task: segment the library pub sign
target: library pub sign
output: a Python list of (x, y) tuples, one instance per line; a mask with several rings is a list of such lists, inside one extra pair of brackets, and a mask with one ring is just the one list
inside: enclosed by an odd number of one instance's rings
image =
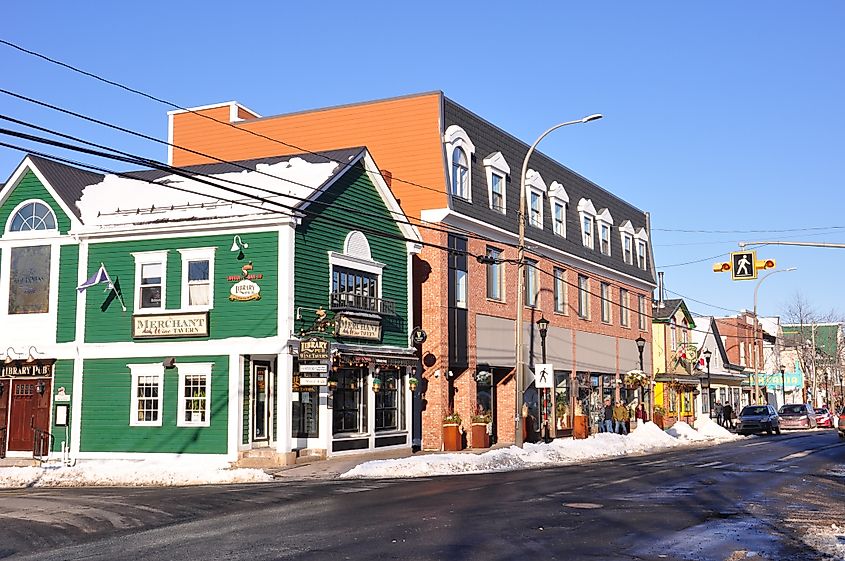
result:
[(55, 359), (37, 359), (31, 362), (23, 360), (14, 360), (8, 363), (0, 364), (0, 377), (53, 377)]

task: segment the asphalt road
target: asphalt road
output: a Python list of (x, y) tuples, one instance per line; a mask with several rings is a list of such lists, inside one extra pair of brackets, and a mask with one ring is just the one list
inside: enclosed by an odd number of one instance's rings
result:
[(405, 480), (288, 481), (263, 484), (177, 488), (37, 489), (0, 491), (0, 559), (77, 560), (153, 559), (206, 560), (344, 560), (348, 559), (461, 560), (765, 560), (815, 561), (834, 558), (825, 555), (837, 538), (814, 536), (817, 530), (837, 523), (845, 535), (845, 443), (829, 430), (747, 438), (741, 442), (543, 470)]

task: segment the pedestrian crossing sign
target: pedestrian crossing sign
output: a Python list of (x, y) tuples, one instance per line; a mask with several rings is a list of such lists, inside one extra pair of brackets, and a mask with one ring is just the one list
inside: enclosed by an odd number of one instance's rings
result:
[(731, 252), (731, 266), (732, 280), (752, 280), (757, 278), (756, 255), (756, 251), (751, 250), (747, 251)]
[(550, 363), (546, 364), (536, 364), (534, 369), (535, 381), (535, 387), (538, 389), (552, 389), (554, 382), (554, 369), (553, 364)]

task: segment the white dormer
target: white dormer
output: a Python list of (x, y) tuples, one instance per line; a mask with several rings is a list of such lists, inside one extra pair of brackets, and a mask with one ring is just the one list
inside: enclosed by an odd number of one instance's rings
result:
[(544, 196), (547, 190), (547, 187), (540, 174), (533, 169), (529, 169), (526, 174), (526, 186), (525, 193), (529, 219), (528, 223), (532, 226), (543, 229), (543, 202)]
[(595, 245), (594, 241), (595, 231), (596, 210), (590, 199), (582, 198), (579, 202), (577, 207), (580, 218), (582, 234), (582, 242), (584, 246), (593, 249)]
[(635, 234), (637, 258), (637, 266), (643, 270), (648, 270), (648, 235), (645, 228), (639, 228)]
[(488, 199), (490, 208), (503, 214), (506, 214), (506, 183), (507, 177), (510, 173), (510, 169), (501, 152), (495, 152), (486, 157), (483, 161), (485, 168), (488, 187)]
[(635, 231), (630, 221), (631, 220), (626, 220), (619, 227), (624, 262), (630, 265), (634, 265), (634, 243)]
[(444, 143), (446, 147), (447, 162), (450, 180), (450, 191), (452, 195), (466, 200), (471, 201), (471, 161), (475, 151), (475, 147), (464, 130), (461, 126), (451, 125), (446, 130), (444, 134)]
[(562, 237), (566, 237), (566, 212), (569, 202), (569, 197), (565, 189), (561, 183), (554, 181), (550, 186), (548, 192), (552, 216), (553, 233)]
[(608, 209), (604, 208), (597, 214), (596, 218), (598, 230), (599, 242), (600, 250), (602, 254), (610, 256), (611, 254), (611, 232), (613, 224), (613, 219)]

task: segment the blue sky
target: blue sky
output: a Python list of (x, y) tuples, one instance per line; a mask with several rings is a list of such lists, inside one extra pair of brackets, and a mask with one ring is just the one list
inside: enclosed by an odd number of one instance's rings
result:
[[(725, 315), (753, 305), (754, 282), (732, 282), (727, 275), (710, 272), (717, 256), (737, 249), (737, 241), (774, 240), (845, 242), (845, 169), (842, 134), (845, 129), (845, 33), (845, 3), (831, 0), (812, 2), (770, 1), (523, 3), (426, 2), (287, 3), (149, 2), (14, 3), (6, 7), (1, 38), (183, 106), (195, 106), (235, 99), (263, 116), (439, 89), (454, 100), (529, 143), (552, 124), (598, 112), (606, 116), (600, 121), (554, 132), (543, 141), (539, 149), (652, 215), (653, 243), (658, 270), (665, 270), (669, 296), (685, 295), (693, 312)], [(79, 75), (0, 45), (0, 87), (166, 140), (166, 106)], [(760, 314), (779, 315), (799, 291), (818, 311), (844, 310), (837, 288), (845, 273), (845, 250), (772, 246), (758, 249), (759, 257), (776, 258), (779, 269), (798, 267), (797, 271), (772, 277), (759, 291)], [(0, 95), (1, 113), (151, 158), (166, 159), (166, 148)], [(21, 153), (0, 147), (0, 175), (5, 179), (21, 159)]]

